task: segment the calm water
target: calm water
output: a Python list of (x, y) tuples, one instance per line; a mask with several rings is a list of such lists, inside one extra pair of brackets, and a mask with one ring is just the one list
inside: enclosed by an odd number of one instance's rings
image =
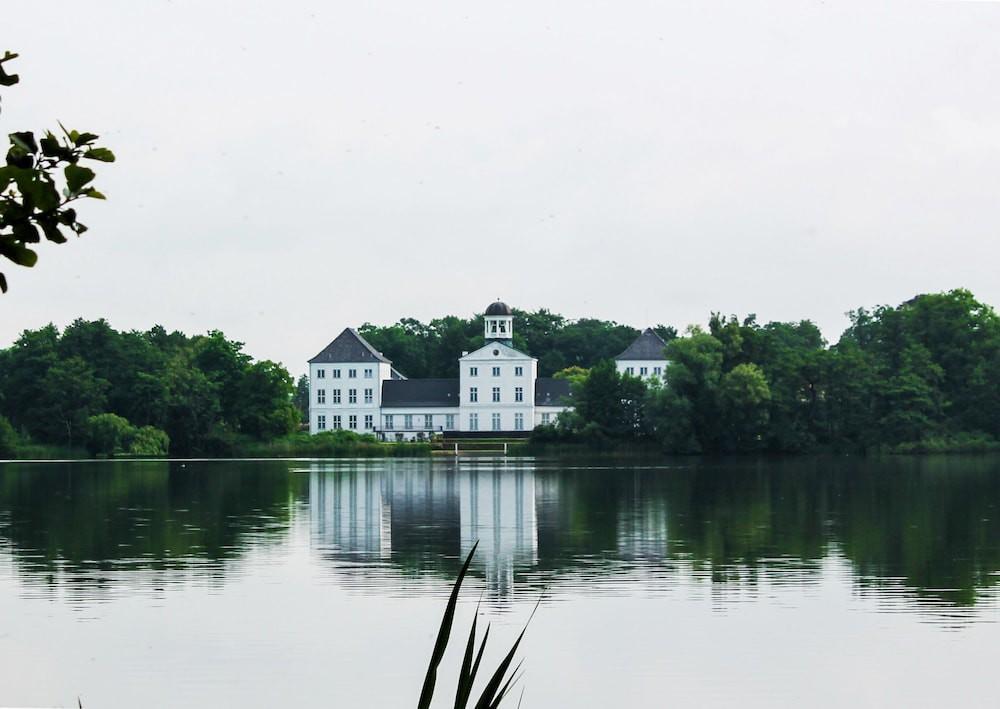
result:
[[(852, 459), (727, 463), (679, 461), (642, 465), (561, 464), (528, 460), (409, 461), (125, 462), (58, 464), (0, 464), (0, 705), (74, 705), (80, 695), (86, 707), (413, 707), (443, 605), (461, 556), (479, 538), (480, 552), (456, 624), (467, 629), (482, 593), (484, 619), (492, 619), (495, 656), (514, 637), (544, 588), (544, 599), (525, 639), (524, 707), (799, 706), (998, 706), (995, 674), (1000, 657), (1000, 457), (952, 457), (860, 462)], [(452, 692), (457, 649), (447, 657), (441, 699)]]

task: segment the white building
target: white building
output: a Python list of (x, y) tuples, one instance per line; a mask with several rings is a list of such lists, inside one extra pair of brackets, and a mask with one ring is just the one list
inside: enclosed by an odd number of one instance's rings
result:
[(375, 434), (389, 440), (407, 440), (441, 432), (473, 436), (524, 435), (536, 426), (553, 422), (557, 416), (571, 406), (569, 381), (537, 377), (537, 359), (513, 348), (513, 312), (505, 303), (495, 302), (487, 308), (484, 320), (484, 345), (471, 353), (463, 353), (459, 360), (459, 377), (455, 379), (408, 379), (394, 369), (391, 362), (352, 329), (346, 329), (310, 361), (310, 433), (339, 429)]
[(668, 362), (664, 352), (666, 341), (650, 328), (648, 328), (622, 352), (615, 357), (617, 372), (645, 379), (651, 377), (660, 378), (664, 376)]

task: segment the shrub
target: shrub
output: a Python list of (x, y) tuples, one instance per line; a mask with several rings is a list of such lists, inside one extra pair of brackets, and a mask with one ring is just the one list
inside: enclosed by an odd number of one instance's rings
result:
[(150, 426), (143, 426), (135, 431), (129, 447), (129, 454), (139, 456), (165, 456), (169, 450), (169, 437), (163, 430)]
[(127, 451), (135, 430), (128, 420), (123, 417), (110, 413), (104, 413), (88, 417), (86, 424), (86, 446), (91, 455), (100, 455), (113, 456)]
[(17, 454), (17, 449), (18, 437), (13, 427), (5, 417), (0, 416), (0, 458), (14, 458)]

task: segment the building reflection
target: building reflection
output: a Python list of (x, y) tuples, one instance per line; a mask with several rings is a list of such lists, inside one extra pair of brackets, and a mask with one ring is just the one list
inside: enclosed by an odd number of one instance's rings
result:
[(515, 569), (530, 569), (536, 565), (538, 544), (534, 472), (531, 466), (500, 461), (457, 461), (447, 465), (414, 465), (412, 461), (399, 465), (337, 464), (313, 463), (310, 468), (309, 495), (310, 522), (314, 544), (325, 555), (341, 560), (367, 563), (390, 560), (394, 563), (419, 569), (433, 568), (446, 560), (449, 570), (479, 542), (475, 565), (477, 573), (484, 576), (489, 588), (502, 596), (512, 591)]

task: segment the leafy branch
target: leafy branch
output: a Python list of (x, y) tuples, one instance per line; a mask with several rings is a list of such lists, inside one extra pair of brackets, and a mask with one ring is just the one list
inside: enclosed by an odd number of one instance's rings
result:
[[(116, 158), (110, 149), (96, 145), (99, 136), (91, 133), (68, 130), (60, 123), (60, 136), (48, 130), (38, 140), (31, 131), (9, 133), (10, 146), (6, 155), (6, 164), (0, 167), (0, 255), (20, 266), (33, 267), (37, 261), (37, 252), (29, 245), (40, 243), (42, 236), (53, 243), (66, 243), (66, 231), (80, 236), (88, 228), (78, 220), (76, 209), (70, 205), (80, 199), (106, 199), (92, 184), (96, 174), (91, 168), (81, 165), (81, 161), (113, 162)], [(19, 56), (8, 51), (0, 60), (0, 86), (12, 86), (19, 82), (19, 75), (7, 73), (3, 65)], [(0, 271), (0, 292), (8, 291), (5, 275)]]

